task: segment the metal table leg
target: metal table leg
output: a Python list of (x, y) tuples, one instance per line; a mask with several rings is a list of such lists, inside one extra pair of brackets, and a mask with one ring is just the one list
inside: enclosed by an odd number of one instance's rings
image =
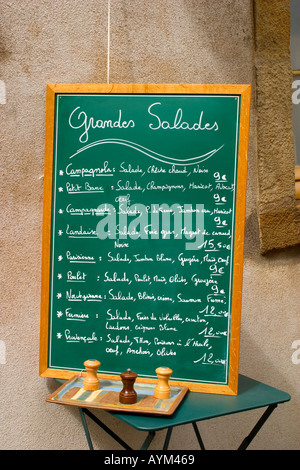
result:
[(164, 444), (163, 449), (163, 450), (167, 450), (168, 448), (169, 443), (171, 436), (173, 428), (174, 427), (169, 427), (171, 428), (168, 428)]
[[(112, 437), (123, 447), (127, 450), (133, 450), (130, 446), (123, 441), (120, 437), (111, 430), (86, 408), (79, 408), (80, 415), (88, 445), (90, 450), (94, 450), (88, 427), (86, 421), (85, 414), (89, 416), (93, 421)], [(269, 405), (257, 423), (247, 437), (246, 437), (238, 448), (238, 450), (245, 450), (249, 445), (262, 427), (271, 414), (277, 406), (277, 404)], [(155, 431), (149, 431), (148, 435), (140, 449), (141, 450), (147, 450), (153, 439), (155, 435)], [(204, 445), (196, 422), (192, 422), (193, 427), (201, 450), (206, 450)], [(167, 451), (170, 440), (173, 428), (168, 428), (163, 448), (163, 449)]]
[(247, 437), (245, 438), (239, 447), (238, 450), (245, 450), (251, 442), (263, 425), (277, 406), (277, 404), (272, 404), (274, 405), (269, 405), (269, 406), (259, 420)]
[(196, 422), (192, 422), (193, 427), (200, 446), (201, 450), (205, 450), (205, 449), (200, 433)]
[(146, 439), (140, 449), (141, 450), (147, 450), (153, 439), (155, 435), (155, 431), (150, 431), (149, 430), (148, 435)]
[(90, 450), (94, 450), (89, 431), (86, 421), (86, 419), (84, 415), (83, 410), (82, 408), (79, 408), (79, 411), (81, 419), (85, 433), (85, 434), (88, 444)]
[(88, 428), (84, 414), (88, 416), (100, 427), (107, 433), (112, 437), (123, 447), (127, 450), (133, 450), (130, 446), (123, 441), (120, 437), (111, 430), (86, 408), (79, 408), (82, 421), (85, 432), (89, 447), (90, 450), (93, 450), (93, 447)]

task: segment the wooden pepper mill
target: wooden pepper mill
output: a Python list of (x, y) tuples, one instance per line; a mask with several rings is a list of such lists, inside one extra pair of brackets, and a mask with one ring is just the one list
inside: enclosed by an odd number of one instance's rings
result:
[(94, 359), (83, 362), (86, 369), (87, 373), (83, 383), (83, 388), (86, 390), (91, 391), (95, 391), (99, 389), (99, 386), (100, 382), (97, 376), (97, 371), (100, 365), (100, 362)]
[(166, 367), (160, 367), (155, 370), (158, 380), (158, 382), (154, 390), (154, 396), (157, 398), (162, 399), (166, 399), (170, 398), (171, 394), (171, 390), (169, 384), (169, 379), (173, 371), (170, 368)]
[(123, 384), (123, 388), (120, 393), (119, 395), (119, 399), (120, 403), (127, 404), (133, 404), (137, 402), (137, 394), (133, 387), (134, 387), (134, 383), (137, 377), (137, 374), (133, 372), (129, 369), (126, 370), (126, 371), (120, 374)]

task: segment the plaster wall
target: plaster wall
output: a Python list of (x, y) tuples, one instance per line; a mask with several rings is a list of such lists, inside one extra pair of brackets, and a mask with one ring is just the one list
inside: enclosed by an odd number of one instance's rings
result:
[[(61, 450), (88, 449), (77, 410), (45, 403), (45, 398), (58, 386), (52, 381), (38, 376), (42, 214), (46, 83), (107, 83), (107, 0), (21, 0), (2, 0), (0, 15), (1, 36), (0, 40), (1, 186), (1, 278), (0, 355), (1, 424), (0, 449), (34, 450), (39, 449)], [(248, 449), (299, 449), (300, 371), (299, 354), (300, 330), (299, 247), (288, 248), (263, 256), (260, 249), (258, 173), (258, 159), (261, 136), (257, 136), (256, 74), (253, 6), (251, 0), (111, 0), (110, 83), (250, 83), (253, 90), (249, 150), (240, 362), (240, 372), (290, 393), (293, 399), (276, 410)], [(198, 426), (207, 449), (234, 449), (248, 433), (261, 414), (259, 410), (209, 421)], [(145, 440), (144, 432), (138, 435), (125, 424), (106, 414), (100, 414), (104, 422), (118, 430), (121, 437), (136, 449)], [(184, 426), (173, 431), (169, 449), (198, 449), (192, 426)], [(95, 449), (120, 449), (119, 445), (91, 424), (91, 432)], [(150, 449), (160, 449), (166, 433), (156, 434)], [(288, 123), (291, 119), (288, 106), (283, 112)], [(269, 63), (268, 50), (260, 59)]]

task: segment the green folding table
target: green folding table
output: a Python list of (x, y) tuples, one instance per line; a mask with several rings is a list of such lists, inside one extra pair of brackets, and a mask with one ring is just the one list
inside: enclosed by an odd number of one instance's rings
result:
[[(104, 411), (111, 414), (115, 417), (131, 426), (138, 431), (148, 432), (147, 436), (140, 450), (147, 450), (157, 431), (168, 429), (162, 450), (168, 449), (170, 438), (174, 427), (188, 424), (192, 424), (201, 450), (205, 449), (197, 424), (197, 422), (260, 408), (265, 408), (264, 412), (249, 434), (244, 438), (237, 450), (243, 450), (247, 448), (253, 439), (277, 406), (279, 404), (289, 401), (291, 398), (289, 394), (285, 392), (245, 376), (239, 374), (239, 388), (238, 395), (234, 396), (189, 392), (172, 415), (168, 416), (157, 416), (124, 412)], [(79, 410), (87, 441), (90, 450), (94, 450), (86, 418), (87, 416), (112, 437), (126, 450), (134, 450), (87, 408), (79, 407)]]

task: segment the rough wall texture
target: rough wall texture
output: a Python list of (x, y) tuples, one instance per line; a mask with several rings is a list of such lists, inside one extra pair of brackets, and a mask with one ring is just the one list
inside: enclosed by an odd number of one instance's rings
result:
[(281, 0), (274, 3), (271, 8), (265, 0), (256, 0), (254, 4), (255, 35), (256, 49), (255, 57), (256, 75), (257, 140), (258, 146), (259, 208), (261, 247), (263, 252), (300, 243), (300, 211), (296, 205), (294, 183), (294, 171), (295, 164), (292, 156), (294, 151), (293, 144), (293, 134), (291, 125), (292, 107), (291, 93), (292, 87), (292, 72), (289, 52), (290, 32), (290, 12), (289, 1)]
[[(77, 0), (2, 0), (0, 17), (1, 31), (1, 83), (5, 82), (6, 96), (0, 103), (1, 121), (1, 247), (0, 386), (2, 399), (0, 406), (1, 426), (0, 449), (87, 449), (77, 410), (47, 404), (44, 399), (58, 386), (52, 380), (38, 377), (42, 211), (46, 83), (78, 83), (107, 82), (107, 1), (91, 0), (84, 2)], [(128, 83), (251, 83), (255, 95), (254, 30), (251, 0), (163, 0), (111, 0), (111, 18), (110, 81)], [(252, 443), (250, 449), (299, 449), (300, 388), (299, 377), (300, 364), (292, 360), (293, 347), (300, 338), (299, 248), (287, 249), (262, 257), (260, 251), (260, 230), (258, 224), (258, 175), (267, 170), (257, 164), (257, 157), (265, 146), (262, 134), (256, 132), (257, 105), (253, 99), (250, 135), (249, 155), (240, 367), (242, 373), (286, 391), (292, 395), (293, 400), (277, 409)], [(234, 449), (250, 430), (261, 414), (260, 410), (199, 424), (203, 439), (207, 449)], [(171, 449), (198, 449), (192, 427), (185, 426), (174, 430), (170, 444)], [(105, 423), (117, 429), (123, 439), (136, 448), (145, 440), (144, 433), (138, 434), (109, 415), (99, 413)], [(120, 449), (119, 445), (92, 424), (91, 432), (96, 449)], [(265, 47), (260, 64), (260, 74), (269, 67), (270, 53)], [(259, 104), (269, 113), (270, 126), (279, 117), (268, 109), (269, 101), (261, 99)], [(161, 449), (165, 435), (163, 431), (157, 434), (150, 449)], [(280, 192), (283, 168), (277, 175), (276, 181)], [(287, 142), (290, 147), (290, 127), (286, 126)], [(277, 2), (257, 2), (263, 7)], [(265, 187), (260, 197), (269, 198)], [(276, 82), (277, 70), (274, 70), (274, 87)]]

